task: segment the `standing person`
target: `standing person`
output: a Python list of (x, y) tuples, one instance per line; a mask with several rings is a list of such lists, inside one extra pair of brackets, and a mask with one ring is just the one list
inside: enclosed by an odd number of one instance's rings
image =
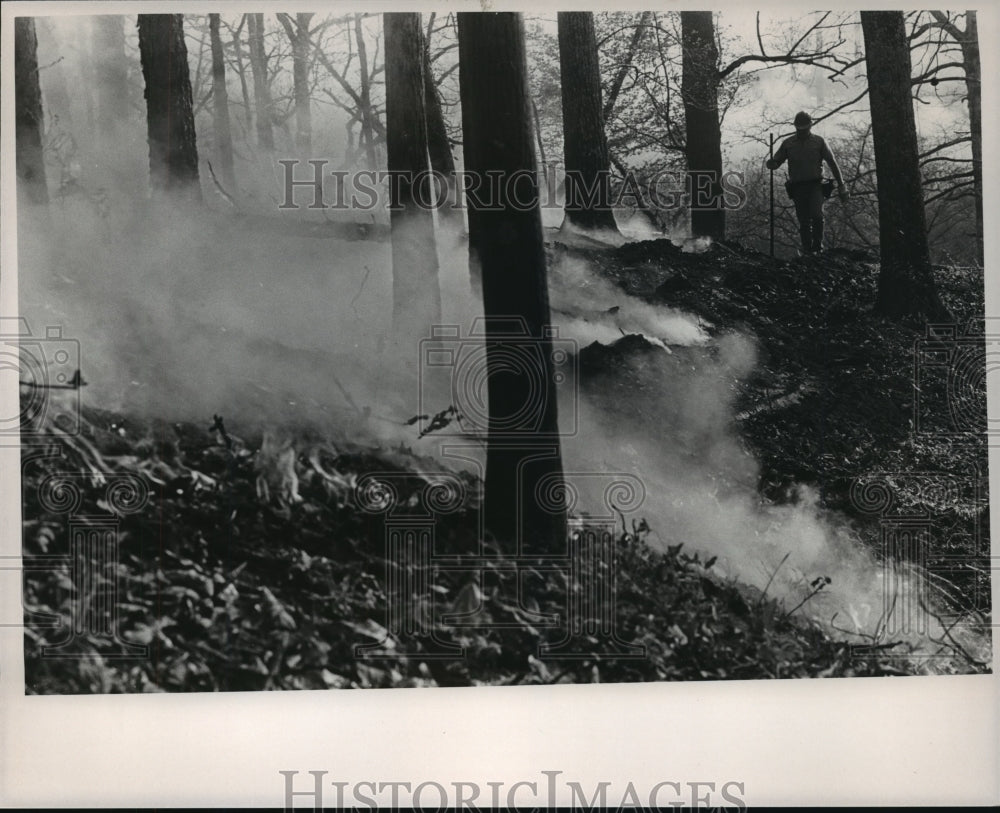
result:
[(826, 161), (837, 183), (839, 197), (843, 202), (849, 195), (844, 187), (841, 171), (831, 151), (823, 138), (811, 132), (812, 120), (808, 113), (800, 112), (794, 117), (795, 135), (784, 140), (772, 158), (766, 162), (768, 169), (775, 170), (788, 160), (788, 182), (786, 186), (794, 203), (799, 226), (803, 253), (816, 253), (822, 251), (823, 229), (823, 217), (822, 162)]

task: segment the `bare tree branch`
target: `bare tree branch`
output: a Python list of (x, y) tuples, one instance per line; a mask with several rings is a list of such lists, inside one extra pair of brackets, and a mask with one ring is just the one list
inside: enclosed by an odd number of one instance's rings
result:
[(603, 117), (606, 122), (610, 117), (625, 79), (630, 69), (637, 49), (645, 32), (645, 27), (652, 12), (643, 12), (630, 40), (625, 56), (610, 86), (603, 110)]

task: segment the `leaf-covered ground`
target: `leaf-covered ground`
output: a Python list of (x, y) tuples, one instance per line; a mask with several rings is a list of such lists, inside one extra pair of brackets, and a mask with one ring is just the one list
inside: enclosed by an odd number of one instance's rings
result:
[[(766, 678), (901, 674), (913, 669), (874, 643), (867, 651), (833, 638), (780, 601), (714, 574), (712, 565), (678, 545), (656, 551), (643, 523), (617, 533), (616, 645), (582, 623), (572, 659), (538, 658), (540, 645), (558, 643), (564, 630), (545, 621), (565, 614), (568, 600), (582, 588), (565, 573), (539, 566), (524, 575), (525, 600), (518, 606), (510, 570), (496, 551), (481, 582), (466, 569), (425, 571), (436, 610), (479, 613), (480, 626), (446, 625), (431, 607), (420, 607), (435, 636), (395, 641), (386, 635), (387, 571), (381, 520), (358, 510), (354, 486), (367, 473), (393, 471), (404, 503), (427, 483), (419, 472), (441, 467), (406, 448), (368, 447), (304, 427), (262, 428), (162, 422), (87, 409), (78, 438), (44, 431), (38, 442), (24, 448), (23, 474), (27, 691), (37, 693), (189, 691)], [(703, 315), (717, 330), (739, 328), (758, 338), (763, 359), (741, 395), (740, 429), (763, 463), (760, 491), (780, 501), (791, 482), (813, 483), (829, 507), (844, 511), (876, 533), (878, 517), (862, 516), (850, 499), (851, 485), (867, 473), (918, 471), (985, 475), (985, 443), (911, 431), (914, 344), (924, 333), (871, 318), (876, 270), (870, 258), (850, 254), (781, 264), (728, 245), (694, 256), (658, 240), (585, 255), (630, 292)], [(948, 589), (984, 617), (989, 611), (988, 573), (975, 545), (988, 545), (985, 501), (961, 497), (933, 506), (934, 535), (954, 547)], [(119, 560), (98, 571), (98, 581), (83, 587), (69, 557), (70, 535), (111, 518), (108, 489), (123, 475), (138, 476), (149, 497), (128, 502), (115, 521)], [(938, 275), (946, 303), (960, 320), (982, 312), (982, 275), (944, 270)], [(436, 523), (438, 553), (467, 553), (477, 539), (475, 501)], [(70, 628), (100, 578), (117, 585), (116, 606), (100, 612), (105, 627), (92, 622), (72, 638)], [(56, 484), (68, 474), (80, 495), (70, 521)], [(944, 399), (930, 402), (928, 420), (951, 419)], [(381, 658), (359, 658), (355, 647), (382, 642)], [(463, 649), (462, 658), (430, 658), (435, 647)], [(906, 492), (916, 508), (926, 508), (931, 494)], [(623, 658), (620, 646), (642, 649), (643, 657)], [(128, 647), (145, 647), (145, 652), (120, 658)]]
[[(686, 253), (667, 241), (646, 241), (587, 257), (630, 293), (701, 315), (713, 325), (713, 333), (736, 328), (756, 339), (760, 357), (751, 377), (741, 385), (739, 428), (763, 466), (759, 490), (771, 499), (784, 500), (795, 483), (816, 487), (825, 505), (867, 525), (875, 535), (882, 516), (922, 518), (930, 524), (927, 568), (943, 577), (948, 594), (963, 610), (990, 613), (990, 581), (986, 412), (986, 334), (983, 272), (980, 268), (935, 267), (940, 297), (955, 321), (934, 329), (941, 339), (928, 339), (926, 324), (898, 324), (872, 315), (878, 272), (877, 258), (864, 252), (838, 250), (788, 261), (774, 260), (735, 244), (714, 245), (708, 253)], [(851, 486), (864, 481), (889, 483), (895, 501), (881, 514), (861, 511)]]

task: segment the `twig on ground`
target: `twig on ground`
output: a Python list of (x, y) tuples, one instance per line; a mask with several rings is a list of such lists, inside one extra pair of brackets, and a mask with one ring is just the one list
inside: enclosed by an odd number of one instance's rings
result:
[(793, 608), (784, 614), (785, 619), (789, 618), (794, 613), (825, 588), (830, 582), (828, 577), (825, 578), (821, 577), (813, 581), (814, 589)]
[(227, 449), (231, 451), (233, 447), (232, 439), (225, 428), (222, 417), (217, 414), (213, 414), (213, 423), (211, 429), (218, 432), (222, 439)]
[(771, 575), (762, 593), (757, 602), (757, 606), (760, 606), (766, 597), (769, 588), (778, 572), (790, 555), (790, 550), (783, 557)]
[(967, 661), (976, 666), (981, 668), (987, 666), (987, 662), (978, 659), (973, 656), (960, 644), (951, 636), (951, 631), (958, 623), (961, 618), (956, 618), (952, 625), (946, 626), (941, 616), (933, 611), (927, 606), (925, 601), (921, 597), (920, 602), (921, 608), (938, 621), (942, 628), (943, 636), (947, 641), (937, 639), (928, 634), (929, 639), (958, 653), (964, 657)]
[(213, 182), (218, 191), (234, 208), (239, 208), (235, 200), (223, 187), (215, 175), (211, 162), (207, 160), (206, 162)]
[(874, 640), (879, 640), (882, 636), (890, 618), (892, 617), (898, 597), (898, 593), (894, 593), (891, 605), (880, 617), (875, 629)]
[(368, 414), (367, 412), (359, 407), (350, 394), (335, 375), (331, 371), (329, 375), (343, 395), (348, 404), (363, 417), (367, 418)]

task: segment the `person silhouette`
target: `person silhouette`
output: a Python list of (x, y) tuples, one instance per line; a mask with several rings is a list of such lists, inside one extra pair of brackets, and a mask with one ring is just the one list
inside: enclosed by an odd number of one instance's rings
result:
[(829, 147), (823, 138), (811, 132), (812, 120), (808, 113), (801, 111), (794, 118), (796, 133), (783, 141), (773, 157), (766, 162), (768, 169), (775, 170), (788, 160), (788, 179), (786, 187), (794, 203), (798, 222), (803, 253), (817, 253), (822, 251), (824, 226), (823, 214), (822, 163), (826, 162), (830, 168), (838, 187), (839, 198), (843, 201), (848, 198), (841, 171)]

